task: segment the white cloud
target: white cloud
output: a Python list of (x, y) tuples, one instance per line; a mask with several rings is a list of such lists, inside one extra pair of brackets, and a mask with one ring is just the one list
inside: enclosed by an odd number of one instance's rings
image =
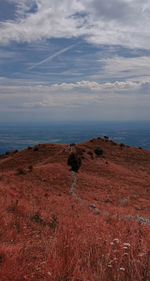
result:
[(124, 90), (128, 92), (129, 90), (133, 90), (141, 88), (145, 83), (150, 83), (150, 76), (149, 78), (139, 81), (134, 81), (130, 80), (124, 81), (117, 81), (113, 83), (109, 82), (105, 83), (99, 83), (92, 81), (82, 81), (74, 83), (70, 83), (54, 84), (50, 87), (51, 90), (58, 91), (69, 91), (73, 90), (77, 91), (86, 92), (86, 94), (88, 90), (91, 92), (100, 92), (100, 93), (105, 91), (109, 93), (108, 91), (112, 92), (116, 91), (122, 91)]
[(150, 119), (150, 113), (149, 109), (150, 103), (150, 77), (141, 81), (134, 81), (130, 80), (124, 81), (117, 81), (113, 83), (97, 83), (93, 81), (81, 81), (74, 83), (70, 83), (54, 84), (50, 86), (45, 86), (39, 85), (33, 82), (33, 85), (24, 84), (24, 86), (6, 86), (11, 82), (1, 79), (1, 85), (4, 81), (5, 84), (0, 86), (0, 116), (4, 117), (11, 116), (11, 114), (17, 114), (14, 116), (19, 116), (19, 120), (22, 116), (26, 116), (27, 119), (34, 115), (38, 119), (42, 120), (49, 117), (58, 120), (76, 119), (83, 120), (83, 119), (100, 120), (124, 120), (128, 119), (132, 120), (137, 119), (143, 120)]
[(104, 70), (105, 74), (107, 73), (108, 77), (112, 76), (119, 77), (126, 75), (125, 74), (126, 71), (127, 75), (136, 77), (137, 76), (143, 77), (144, 76), (148, 76), (150, 72), (150, 57), (145, 56), (132, 58), (131, 57), (129, 58), (117, 56), (115, 56), (115, 57), (103, 59), (99, 62), (101, 63), (102, 61), (104, 64)]
[(21, 3), (16, 0), (8, 0), (17, 4), (17, 18), (12, 21), (0, 22), (0, 42), (7, 44), (10, 40), (21, 41), (29, 41), (27, 42), (48, 38), (68, 38), (82, 36), (89, 42), (95, 44), (103, 44), (116, 45), (116, 44), (132, 48), (136, 47), (150, 49), (149, 22), (150, 2), (147, 0), (109, 0), (105, 1), (101, 0), (95, 0), (91, 1), (87, 0), (71, 0), (73, 1), (65, 0), (23, 0)]

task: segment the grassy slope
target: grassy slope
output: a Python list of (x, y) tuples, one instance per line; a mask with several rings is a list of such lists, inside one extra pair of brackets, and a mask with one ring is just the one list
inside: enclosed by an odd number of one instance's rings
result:
[[(133, 218), (128, 219), (125, 215), (140, 216), (149, 218), (150, 210), (150, 190), (149, 186), (150, 174), (150, 151), (143, 150), (131, 147), (122, 147), (104, 139), (94, 139), (85, 143), (77, 144), (74, 149), (83, 158), (81, 167), (76, 175), (77, 181), (75, 192), (82, 200), (82, 204), (74, 199), (69, 191), (73, 180), (67, 161), (70, 151), (70, 146), (52, 144), (42, 145), (15, 153), (11, 153), (5, 160), (2, 155), (0, 165), (0, 277), (1, 281), (45, 280), (60, 281), (97, 281), (119, 281), (130, 280), (143, 281), (150, 280), (150, 274), (147, 269), (148, 259), (148, 252), (150, 248), (150, 235), (149, 226), (140, 222)], [(103, 149), (104, 153), (101, 157), (96, 156), (94, 152), (97, 148)], [(102, 211), (101, 215), (94, 209), (89, 209), (89, 204), (94, 204)], [(123, 245), (127, 242), (131, 245)]]

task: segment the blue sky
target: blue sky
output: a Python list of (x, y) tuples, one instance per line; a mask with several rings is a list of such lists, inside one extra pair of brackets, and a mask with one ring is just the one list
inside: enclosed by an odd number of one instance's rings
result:
[(99, 0), (20, 0), (0, 0), (0, 121), (23, 121), (38, 120), (42, 121), (69, 120), (150, 120), (150, 31), (150, 21), (149, 17), (150, 11), (150, 4), (148, 0), (109, 0), (105, 1)]

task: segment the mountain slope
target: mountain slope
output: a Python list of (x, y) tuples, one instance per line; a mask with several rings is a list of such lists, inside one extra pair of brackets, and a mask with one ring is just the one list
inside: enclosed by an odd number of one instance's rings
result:
[[(29, 147), (22, 151), (0, 156), (0, 209), (1, 213), (0, 224), (0, 281), (31, 280), (77, 280), (145, 280), (149, 280), (148, 263), (150, 234), (149, 230), (150, 220), (150, 151), (115, 143), (105, 137), (104, 139), (96, 138), (86, 142), (68, 145), (42, 144), (35, 147)], [(123, 245), (128, 242), (130, 246)]]

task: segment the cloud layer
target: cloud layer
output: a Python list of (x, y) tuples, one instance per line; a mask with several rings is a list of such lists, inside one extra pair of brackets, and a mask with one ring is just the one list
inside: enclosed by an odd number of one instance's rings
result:
[(28, 118), (28, 113), (35, 114), (37, 119), (38, 118), (44, 119), (42, 114), (46, 114), (47, 120), (51, 115), (55, 119), (60, 120), (64, 119), (67, 120), (69, 114), (71, 120), (71, 118), (80, 120), (89, 118), (97, 120), (113, 120), (138, 119), (145, 120), (150, 118), (149, 105), (150, 107), (150, 97), (149, 93), (150, 83), (150, 77), (146, 80), (137, 82), (128, 80), (123, 82), (116, 81), (115, 83), (97, 83), (93, 81), (81, 81), (74, 83), (68, 83), (54, 84), (50, 86), (31, 85), (19, 86), (0, 86), (0, 111), (3, 115), (20, 112), (26, 114), (26, 118)]
[(121, 45), (133, 48), (143, 48), (150, 49), (150, 40), (149, 31), (150, 21), (149, 17), (150, 9), (150, 2), (147, 0), (109, 0), (105, 1), (101, 0), (71, 0), (73, 1), (65, 0), (24, 0), (20, 1), (14, 0), (8, 0), (6, 1), (14, 5), (16, 10), (14, 19), (9, 19), (6, 21), (0, 22), (0, 42), (6, 44), (12, 40), (19, 42), (30, 42), (43, 39), (56, 38), (67, 38), (83, 36), (88, 42), (95, 44)]

